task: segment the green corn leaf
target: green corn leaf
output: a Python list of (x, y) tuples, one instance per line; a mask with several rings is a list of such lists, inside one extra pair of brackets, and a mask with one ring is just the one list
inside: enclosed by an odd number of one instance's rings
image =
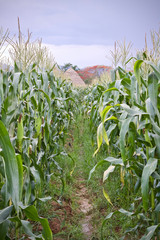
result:
[(36, 207), (32, 205), (30, 206), (25, 207), (21, 206), (21, 207), (24, 211), (26, 215), (29, 219), (33, 221), (37, 221), (40, 222), (43, 228), (43, 230), (42, 234), (45, 240), (51, 240), (53, 239), (52, 232), (49, 226), (48, 220), (44, 218), (38, 216), (38, 213), (36, 208), (34, 208)]
[(134, 187), (134, 193), (137, 193), (141, 185), (141, 178), (138, 177), (138, 178)]
[(21, 222), (24, 232), (29, 236), (33, 238), (31, 239), (42, 239), (40, 240), (44, 239), (42, 237), (42, 235), (38, 235), (38, 236), (34, 234), (33, 234), (32, 230), (32, 226), (30, 222), (29, 221), (21, 220)]
[(47, 196), (49, 197), (40, 198), (38, 198), (36, 199), (42, 202), (45, 202), (53, 199), (51, 198), (53, 197)]
[(92, 174), (97, 168), (107, 162), (104, 160), (102, 160), (98, 162), (91, 170), (89, 174), (89, 176), (88, 180), (90, 180)]
[(129, 126), (131, 121), (132, 121), (132, 118), (129, 118), (125, 119), (122, 123), (122, 124), (120, 132), (120, 145), (121, 155), (124, 162), (126, 161), (126, 157), (125, 144), (125, 139), (126, 135), (129, 130)]
[(155, 210), (156, 214), (158, 212), (160, 212), (160, 203), (156, 206)]
[(103, 94), (103, 95), (108, 92), (113, 91), (119, 91), (117, 88), (113, 87), (114, 88), (110, 88), (104, 91)]
[(140, 70), (141, 65), (143, 62), (143, 60), (137, 60), (134, 65), (134, 72), (138, 82), (139, 87), (140, 89), (141, 83)]
[(160, 115), (157, 104), (158, 94), (158, 79), (155, 73), (151, 73), (148, 77), (148, 91), (149, 97), (151, 101), (156, 114), (157, 114), (159, 122), (160, 125)]
[(109, 167), (104, 173), (103, 176), (103, 182), (108, 179), (109, 175), (109, 174), (113, 172), (115, 168), (116, 167), (112, 165), (110, 166)]
[(117, 211), (113, 212), (112, 212), (108, 214), (105, 218), (105, 220), (107, 220), (111, 218), (111, 217), (117, 213), (119, 212)]
[(127, 104), (121, 104), (121, 107), (131, 116), (143, 115), (141, 114), (146, 115), (148, 114), (142, 111), (138, 108), (134, 108), (134, 109), (129, 107)]
[(45, 124), (44, 131), (44, 142), (46, 146), (47, 146), (47, 145), (49, 141), (49, 136), (50, 138), (49, 133), (49, 129), (47, 121)]
[(18, 86), (21, 74), (20, 72), (16, 72), (18, 73), (14, 73), (13, 76), (13, 82), (12, 86), (13, 86), (15, 96), (17, 94)]
[(145, 63), (149, 64), (151, 66), (155, 73), (158, 79), (160, 79), (160, 72), (156, 65), (152, 62), (150, 61), (145, 61)]
[(108, 117), (107, 120), (106, 118), (104, 122), (106, 122), (110, 120), (113, 120), (117, 122), (119, 120), (114, 116), (110, 116), (112, 117)]
[(7, 238), (6, 237), (10, 223), (10, 222), (11, 221), (8, 220), (4, 221), (4, 222), (0, 224), (0, 239), (2, 240), (6, 240)]
[(20, 72), (20, 70), (16, 62), (14, 64), (14, 71), (15, 73)]
[(21, 153), (22, 150), (22, 143), (24, 135), (23, 122), (22, 114), (20, 114), (18, 121), (17, 136), (17, 142), (18, 148)]
[(98, 126), (97, 133), (97, 143), (98, 147), (93, 156), (95, 156), (99, 150), (102, 144), (103, 140), (103, 138), (108, 146), (109, 144), (109, 142), (107, 134), (105, 128), (103, 124), (103, 122)]
[(136, 101), (137, 96), (136, 91), (136, 77), (133, 75), (131, 78), (131, 97), (132, 103), (133, 105), (134, 101)]
[(151, 240), (154, 235), (155, 232), (159, 225), (154, 225), (152, 226), (147, 228), (147, 234), (146, 234), (139, 240)]
[(13, 204), (12, 206), (7, 207), (1, 210), (0, 211), (0, 224), (2, 224), (9, 216), (10, 215), (13, 208)]
[(24, 165), (23, 167), (24, 169), (24, 174), (25, 176), (24, 180), (24, 184), (26, 187), (25, 186), (24, 199), (24, 203), (26, 206), (29, 202), (29, 201), (31, 194), (31, 189), (30, 174), (30, 167), (28, 167)]
[(156, 134), (153, 135), (155, 141), (157, 153), (159, 160), (160, 158), (160, 135)]
[(120, 78), (121, 79), (125, 77), (126, 73), (126, 71), (122, 68), (119, 66), (118, 67), (118, 71)]
[(130, 212), (122, 208), (118, 210), (119, 212), (129, 217), (133, 215), (134, 213), (135, 212)]
[(10, 141), (9, 135), (2, 121), (0, 121), (0, 145), (2, 149), (2, 153), (5, 165), (5, 169), (6, 181), (7, 182), (6, 187), (6, 193), (9, 194), (9, 195), (12, 200), (17, 212), (19, 212), (18, 205), (21, 199), (20, 198), (22, 190), (22, 175), (20, 175), (20, 169), (22, 169), (22, 162), (18, 161), (17, 160), (15, 153)]
[(18, 217), (12, 217), (8, 218), (11, 222), (18, 223), (19, 226), (22, 226), (25, 233), (26, 234), (34, 240), (39, 239), (43, 240), (44, 238), (43, 239), (42, 234), (37, 235), (33, 234), (32, 230), (32, 226), (30, 222), (25, 220), (22, 220)]
[(41, 180), (38, 170), (37, 171), (33, 165), (31, 168), (30, 166), (30, 170), (35, 179), (36, 184), (40, 185), (41, 184)]
[(102, 118), (103, 104), (103, 97), (101, 95), (99, 102), (99, 106), (98, 110), (100, 114), (101, 118)]
[(152, 103), (150, 98), (149, 97), (146, 101), (146, 109), (148, 114), (154, 119), (155, 115), (155, 111)]
[(129, 89), (129, 93), (131, 89), (131, 80), (128, 78), (123, 78), (121, 83), (128, 91)]
[(154, 158), (150, 158), (147, 163), (143, 170), (142, 174), (141, 185), (142, 197), (144, 210), (146, 211), (148, 210), (149, 198), (149, 178), (154, 171), (155, 171), (157, 166), (158, 160)]
[(119, 158), (119, 159), (113, 157), (109, 157), (105, 159), (98, 162), (91, 170), (89, 174), (89, 178), (88, 179), (90, 180), (92, 173), (100, 166), (104, 164), (106, 164), (106, 162), (108, 162), (114, 165), (117, 165), (124, 166), (123, 161), (123, 160)]
[(114, 68), (116, 69), (111, 70), (111, 78), (112, 82), (116, 81), (116, 72), (118, 68)]
[(160, 134), (160, 128), (157, 124), (153, 119), (151, 116), (151, 121), (155, 134), (156, 132), (159, 136)]
[(157, 102), (158, 88), (158, 79), (156, 75), (154, 74), (156, 73), (151, 73), (148, 77), (148, 93), (150, 98), (153, 105), (154, 106), (156, 107), (157, 106)]
[(29, 178), (25, 181), (26, 185), (25, 193), (24, 200), (26, 201), (24, 201), (26, 205), (28, 204), (31, 196), (31, 185), (30, 178)]
[(41, 77), (43, 80), (43, 84), (44, 82), (43, 87), (44, 92), (48, 92), (48, 74), (45, 72), (43, 72)]
[(41, 128), (42, 121), (40, 117), (38, 116), (39, 117), (35, 117), (35, 127), (37, 134), (37, 136), (39, 136)]
[(108, 157), (104, 160), (108, 162), (109, 162), (113, 165), (117, 165), (124, 166), (123, 160), (120, 158)]
[(107, 131), (107, 136), (109, 137), (113, 130), (116, 128), (117, 124), (114, 124), (110, 125)]
[(30, 99), (30, 100), (36, 110), (38, 107), (38, 105), (36, 100), (34, 96), (33, 95)]
[(95, 156), (99, 150), (101, 145), (103, 141), (102, 131), (103, 127), (103, 123), (100, 123), (100, 124), (97, 129), (97, 143), (98, 147), (93, 156)]
[(68, 155), (67, 153), (68, 157), (70, 157), (71, 161), (72, 159), (73, 166), (71, 172), (70, 170), (70, 175), (71, 177), (76, 167), (76, 163), (73, 157), (69, 154)]
[(45, 93), (47, 92), (45, 92), (41, 89), (37, 89), (39, 90), (34, 90), (37, 91), (42, 92), (44, 95), (48, 103), (49, 107), (50, 109), (51, 107), (51, 102), (50, 97)]
[(23, 184), (23, 169), (22, 158), (20, 154), (17, 154), (16, 157), (18, 165), (18, 169), (19, 175), (18, 174), (19, 178), (19, 197), (21, 200), (22, 196)]
[(103, 194), (107, 201), (113, 206), (113, 205), (108, 194), (107, 193), (104, 189), (103, 187)]
[(103, 124), (102, 130), (102, 134), (103, 138), (107, 145), (109, 145), (109, 142), (108, 137), (104, 126)]
[(102, 122), (104, 122), (106, 117), (106, 115), (111, 108), (113, 107), (111, 106), (106, 106), (102, 111), (101, 113), (100, 111), (101, 119), (102, 117)]

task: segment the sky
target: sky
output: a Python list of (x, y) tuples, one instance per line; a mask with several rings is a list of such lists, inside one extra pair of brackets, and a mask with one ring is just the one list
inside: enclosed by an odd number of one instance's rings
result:
[(116, 40), (122, 41), (125, 39), (129, 44), (130, 40), (133, 44), (133, 49), (142, 49), (144, 46), (145, 33), (147, 34), (148, 44), (150, 45), (149, 39), (151, 30), (158, 30), (160, 27), (160, 16), (159, 12), (160, 8), (160, 0), (82, 0), (80, 1), (74, 0), (0, 0), (0, 25), (5, 31), (8, 27), (11, 36), (18, 34), (17, 17), (20, 17), (21, 32), (25, 35), (27, 35), (27, 29), (32, 33), (32, 40), (42, 38), (42, 42), (51, 50), (58, 64), (63, 65), (69, 62), (81, 68), (86, 66), (99, 65), (103, 64), (106, 65), (111, 65), (110, 57), (110, 53)]

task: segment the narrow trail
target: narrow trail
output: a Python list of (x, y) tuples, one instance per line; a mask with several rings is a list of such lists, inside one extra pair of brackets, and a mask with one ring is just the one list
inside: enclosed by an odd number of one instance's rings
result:
[[(70, 173), (67, 175), (68, 183), (68, 189), (65, 193), (63, 200), (62, 205), (59, 206), (57, 202), (53, 202), (53, 208), (55, 212), (59, 217), (54, 219), (58, 222), (57, 223), (58, 227), (55, 232), (56, 235), (54, 239), (57, 240), (94, 240), (99, 238), (95, 238), (94, 211), (94, 196), (93, 196), (90, 184), (88, 181), (89, 173), (93, 165), (93, 148), (91, 145), (91, 137), (87, 120), (81, 116), (72, 123), (72, 124), (66, 139), (65, 146), (66, 151), (74, 160), (74, 166), (70, 158), (64, 159), (66, 170)], [(63, 222), (66, 225), (59, 224)], [(63, 210), (65, 211), (65, 215), (63, 214)], [(69, 174), (72, 172), (71, 176)], [(58, 213), (57, 208), (59, 211)]]
[[(85, 240), (90, 240), (92, 239), (93, 231), (93, 227), (91, 223), (92, 219), (92, 216), (93, 204), (90, 198), (88, 191), (87, 181), (88, 177), (88, 168), (86, 160), (87, 159), (86, 152), (86, 147), (88, 143), (88, 139), (84, 138), (84, 133), (86, 136), (86, 130), (84, 126), (83, 122), (79, 122), (79, 129), (75, 130), (77, 131), (77, 139), (75, 139), (75, 144), (73, 145), (77, 147), (75, 148), (74, 148), (77, 158), (77, 168), (75, 176), (76, 183), (77, 181), (75, 192), (76, 190), (76, 196), (78, 200), (79, 208), (80, 212), (83, 213), (83, 218), (81, 219), (79, 224), (81, 225), (83, 235)], [(92, 152), (89, 152), (89, 149), (87, 149), (88, 153), (92, 156)]]
[[(79, 198), (78, 202), (79, 204), (80, 210), (84, 215), (84, 217), (80, 223), (82, 227), (82, 231), (84, 235), (85, 239), (90, 240), (92, 235), (92, 232), (93, 228), (91, 224), (92, 214), (92, 210), (93, 208), (92, 203), (91, 205), (87, 192), (88, 194), (88, 191), (85, 185), (85, 184), (81, 183), (83, 184), (79, 185), (79, 189), (77, 193), (76, 194)], [(78, 179), (79, 181), (83, 181), (85, 179)]]
[[(102, 187), (103, 182), (101, 177), (106, 167), (96, 170), (94, 174), (88, 182), (89, 175), (95, 164), (105, 158), (105, 154), (101, 153), (93, 159), (93, 155), (96, 147), (91, 145), (91, 135), (88, 120), (82, 116), (78, 116), (76, 120), (72, 123), (68, 133), (67, 134), (65, 144), (65, 151), (71, 156), (67, 158), (66, 155), (59, 158), (60, 166), (62, 165), (65, 170), (66, 187), (62, 199), (62, 204), (53, 201), (52, 208), (55, 214), (53, 224), (55, 231), (54, 240), (100, 240), (101, 238), (102, 223), (104, 219), (112, 210), (112, 206), (110, 206), (102, 195)], [(115, 218), (108, 221), (108, 222), (103, 230), (103, 235), (106, 236), (109, 240), (118, 239), (122, 234), (122, 221), (120, 217), (115, 215)], [(113, 193), (113, 197), (117, 198), (117, 192), (113, 191), (116, 183), (120, 190), (120, 182), (117, 178), (117, 174), (115, 174), (108, 186), (108, 190)], [(54, 181), (58, 180), (56, 177)]]

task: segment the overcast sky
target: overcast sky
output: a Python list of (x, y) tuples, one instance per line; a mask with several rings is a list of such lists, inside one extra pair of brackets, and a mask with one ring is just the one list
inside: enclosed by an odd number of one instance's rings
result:
[(17, 18), (19, 15), (22, 33), (27, 34), (27, 29), (29, 29), (32, 34), (32, 39), (42, 38), (43, 43), (48, 45), (53, 52), (56, 60), (60, 65), (69, 62), (80, 67), (89, 66), (97, 64), (103, 64), (107, 65), (111, 62), (106, 58), (116, 39), (121, 41), (125, 38), (127, 42), (132, 41), (134, 48), (142, 49), (144, 46), (144, 38), (146, 33), (149, 40), (150, 30), (158, 30), (160, 26), (160, 0), (79, 0), (81, 1), (72, 0), (0, 0), (0, 26), (2, 26), (4, 30), (9, 28), (11, 36), (17, 33)]

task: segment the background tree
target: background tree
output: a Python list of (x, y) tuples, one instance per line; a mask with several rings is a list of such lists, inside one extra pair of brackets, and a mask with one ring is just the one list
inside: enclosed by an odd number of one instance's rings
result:
[(77, 65), (74, 65), (70, 63), (66, 63), (63, 67), (62, 65), (62, 70), (65, 72), (66, 71), (70, 68), (74, 69), (76, 71), (80, 70)]

